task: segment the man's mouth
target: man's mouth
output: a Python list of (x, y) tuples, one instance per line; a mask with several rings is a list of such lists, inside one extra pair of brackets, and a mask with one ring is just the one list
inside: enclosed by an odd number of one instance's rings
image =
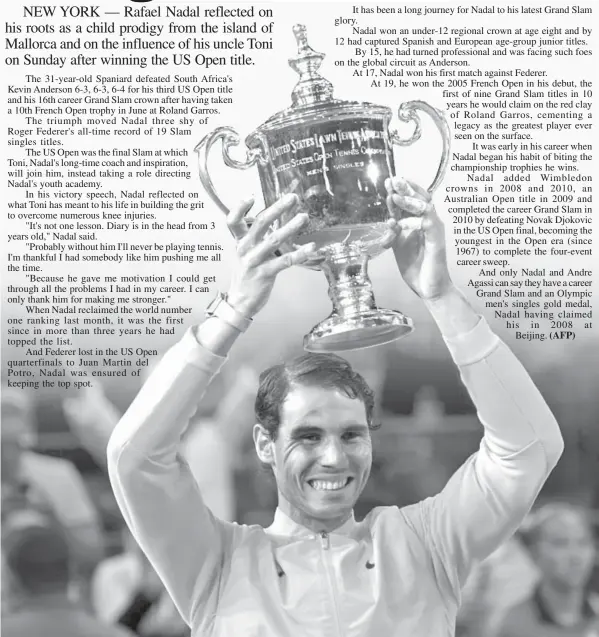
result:
[(349, 485), (353, 478), (347, 476), (347, 478), (335, 480), (326, 480), (318, 479), (308, 480), (308, 484), (314, 489), (318, 491), (337, 491), (342, 489)]

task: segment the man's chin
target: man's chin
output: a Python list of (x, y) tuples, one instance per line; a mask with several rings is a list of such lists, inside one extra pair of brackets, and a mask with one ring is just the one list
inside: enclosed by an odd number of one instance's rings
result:
[(331, 520), (350, 516), (355, 504), (355, 499), (348, 499), (344, 498), (343, 501), (334, 501), (334, 499), (327, 501), (323, 499), (316, 502), (312, 499), (306, 508), (306, 512), (316, 519)]
[(578, 589), (583, 588), (588, 580), (588, 574), (577, 574), (579, 573), (566, 577), (565, 585), (566, 583), (567, 588), (572, 589)]

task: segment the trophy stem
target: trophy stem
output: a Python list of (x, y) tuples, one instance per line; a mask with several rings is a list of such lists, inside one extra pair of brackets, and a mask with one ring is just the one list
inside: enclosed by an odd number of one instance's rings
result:
[(369, 256), (355, 244), (341, 244), (337, 243), (322, 249), (326, 260), (320, 265), (327, 278), (329, 285), (328, 293), (333, 305), (333, 312), (327, 319), (314, 327), (304, 339), (304, 348), (309, 351), (327, 352), (342, 351), (365, 348), (390, 342), (408, 334), (413, 330), (412, 320), (397, 311), (377, 308), (368, 273)]
[(337, 244), (332, 246), (327, 258), (321, 267), (325, 273), (329, 284), (328, 293), (333, 305), (333, 313), (344, 318), (350, 318), (376, 308), (372, 285), (368, 273), (368, 255), (357, 251), (356, 246)]

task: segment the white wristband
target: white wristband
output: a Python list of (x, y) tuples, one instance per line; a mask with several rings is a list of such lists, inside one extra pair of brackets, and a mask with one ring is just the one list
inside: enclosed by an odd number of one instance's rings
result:
[(244, 316), (229, 304), (225, 295), (219, 292), (215, 298), (210, 302), (205, 311), (206, 316), (210, 317), (214, 316), (218, 317), (239, 331), (244, 332), (249, 328), (252, 323), (252, 319)]

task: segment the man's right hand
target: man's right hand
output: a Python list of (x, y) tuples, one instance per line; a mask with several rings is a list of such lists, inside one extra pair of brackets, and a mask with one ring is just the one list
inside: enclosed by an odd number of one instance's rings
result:
[(245, 201), (227, 216), (227, 224), (237, 243), (237, 258), (227, 297), (227, 301), (235, 310), (250, 319), (261, 310), (269, 299), (277, 274), (293, 265), (302, 264), (316, 257), (314, 244), (307, 244), (276, 257), (274, 252), (284, 244), (289, 244), (308, 220), (308, 215), (304, 213), (298, 214), (275, 231), (268, 231), (272, 223), (284, 214), (292, 211), (298, 203), (297, 195), (287, 195), (261, 213), (249, 229), (244, 218), (253, 205), (253, 200)]

